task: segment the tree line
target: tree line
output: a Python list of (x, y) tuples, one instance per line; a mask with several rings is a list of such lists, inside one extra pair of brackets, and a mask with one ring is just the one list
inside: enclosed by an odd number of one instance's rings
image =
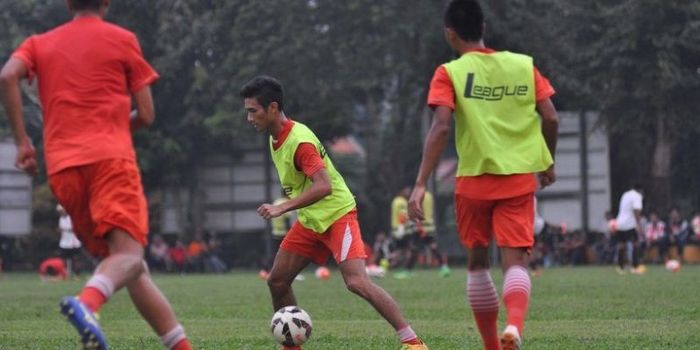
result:
[[(246, 123), (237, 88), (257, 74), (268, 74), (281, 79), (287, 90), (286, 114), (310, 125), (324, 141), (350, 134), (357, 136), (368, 150), (365, 164), (352, 164), (356, 195), (364, 208), (363, 222), (370, 232), (386, 227), (389, 201), (402, 186), (412, 182), (419, 166), (423, 127), (431, 112), (424, 103), (431, 76), (438, 65), (455, 57), (444, 41), (442, 30), (442, 0), (304, 0), (296, 1), (274, 0), (114, 0), (107, 19), (137, 33), (145, 55), (162, 77), (154, 87), (157, 116), (155, 127), (135, 136), (147, 191), (191, 184), (204, 155), (225, 151), (235, 154), (256, 136)], [(486, 44), (495, 49), (522, 52), (534, 56), (537, 67), (550, 79), (557, 92), (553, 100), (559, 109), (600, 111), (610, 138), (613, 194), (617, 197), (635, 179), (643, 181), (656, 208), (665, 211), (675, 198), (687, 206), (700, 206), (700, 103), (700, 3), (690, 0), (590, 0), (486, 0)], [(62, 2), (46, 0), (3, 1), (0, 5), (0, 58), (6, 59), (25, 36), (47, 30), (71, 18)], [(40, 117), (30, 88), (24, 89), (35, 142), (40, 144)], [(6, 118), (0, 118), (0, 135), (8, 133)], [(41, 176), (35, 180), (39, 186), (46, 181)]]

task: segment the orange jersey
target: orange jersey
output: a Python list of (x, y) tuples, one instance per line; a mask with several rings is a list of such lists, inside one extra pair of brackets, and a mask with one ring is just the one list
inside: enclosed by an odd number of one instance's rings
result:
[[(478, 176), (461, 176), (456, 179), (455, 193), (465, 195), (473, 199), (487, 200), (509, 198), (536, 191), (537, 185), (536, 178), (531, 174), (499, 175), (485, 174)], [(455, 91), (451, 80), (444, 66), (440, 65), (436, 70), (431, 82), (428, 98), (428, 103), (431, 107), (444, 106), (455, 110)], [(536, 101), (541, 102), (554, 95), (555, 91), (548, 80), (534, 67)], [(494, 53), (493, 49), (485, 49), (476, 50), (485, 53)]]
[(29, 79), (36, 75), (38, 79), (39, 91), (44, 117), (44, 136), (47, 173), (53, 174), (70, 167), (89, 164), (108, 159), (122, 159), (135, 160), (130, 127), (131, 94), (153, 83), (159, 76), (144, 59), (136, 35), (118, 26), (105, 22), (97, 16), (77, 18), (48, 32), (32, 36), (23, 42), (12, 56), (23, 61), (28, 71)]

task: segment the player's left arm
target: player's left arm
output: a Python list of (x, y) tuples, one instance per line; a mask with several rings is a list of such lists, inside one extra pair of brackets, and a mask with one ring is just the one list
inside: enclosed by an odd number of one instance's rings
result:
[[(556, 149), (558, 133), (559, 121), (557, 112), (550, 98), (547, 98), (537, 102), (536, 107), (542, 119), (541, 130), (552, 158), (554, 158)], [(552, 184), (556, 181), (556, 177), (554, 165), (553, 163), (547, 170), (539, 174), (540, 183), (543, 188)]]
[(20, 83), (21, 79), (27, 75), (27, 68), (22, 60), (15, 57), (11, 57), (4, 66), (0, 72), (0, 93), (4, 107), (12, 129), (17, 149), (16, 167), (31, 175), (35, 175), (38, 169), (35, 150), (29, 137), (26, 132), (23, 116)]
[(424, 216), (422, 204), (425, 193), (427, 180), (437, 164), (449, 138), (449, 135), (452, 129), (452, 109), (445, 106), (436, 106), (432, 123), (425, 140), (422, 159), (415, 185), (409, 199), (408, 208), (409, 217), (414, 220), (423, 220)]
[(312, 174), (310, 178), (313, 185), (303, 192), (298, 196), (283, 203), (278, 205), (268, 204), (264, 204), (258, 208), (258, 214), (266, 219), (277, 217), (287, 212), (312, 205), (332, 193), (331, 180), (325, 168), (321, 168)]

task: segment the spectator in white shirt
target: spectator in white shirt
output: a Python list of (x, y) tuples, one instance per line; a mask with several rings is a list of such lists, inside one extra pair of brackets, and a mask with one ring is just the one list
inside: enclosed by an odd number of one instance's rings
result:
[(81, 243), (74, 233), (71, 218), (60, 204), (55, 208), (59, 214), (59, 218), (58, 227), (61, 235), (59, 245), (61, 256), (65, 263), (68, 278), (74, 274), (78, 275), (80, 271), (76, 263), (81, 251)]
[(634, 184), (631, 189), (623, 194), (620, 200), (618, 215), (616, 220), (617, 224), (617, 231), (615, 235), (618, 257), (618, 273), (625, 273), (625, 263), (626, 251), (629, 251), (631, 256), (627, 259), (632, 265), (630, 271), (634, 273), (639, 273), (639, 246), (640, 236), (642, 232), (641, 221), (641, 214), (643, 198), (642, 191), (642, 186), (639, 184)]

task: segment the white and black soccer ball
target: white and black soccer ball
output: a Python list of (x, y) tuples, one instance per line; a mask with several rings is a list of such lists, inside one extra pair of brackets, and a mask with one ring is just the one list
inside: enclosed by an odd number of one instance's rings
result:
[(307, 341), (311, 335), (312, 329), (312, 323), (311, 318), (307, 312), (296, 306), (285, 306), (277, 311), (273, 316), (271, 322), (271, 329), (273, 337), (279, 344), (290, 347), (301, 345)]

